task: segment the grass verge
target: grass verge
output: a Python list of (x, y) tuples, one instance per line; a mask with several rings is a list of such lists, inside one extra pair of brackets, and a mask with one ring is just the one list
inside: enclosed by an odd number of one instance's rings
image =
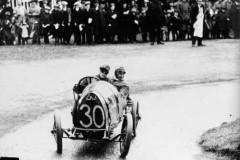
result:
[(240, 118), (230, 123), (228, 123), (224, 122), (220, 127), (213, 128), (204, 133), (201, 137), (199, 144), (203, 149), (204, 151), (216, 153), (219, 156), (223, 156), (227, 158), (229, 158), (233, 160), (240, 160)]

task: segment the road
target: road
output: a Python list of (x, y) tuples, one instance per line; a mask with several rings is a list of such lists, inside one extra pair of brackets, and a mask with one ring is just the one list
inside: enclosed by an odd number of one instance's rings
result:
[[(209, 85), (194, 85), (175, 90), (163, 92), (150, 92), (140, 95), (136, 95), (140, 101), (140, 107), (142, 115), (142, 119), (138, 127), (138, 136), (132, 143), (129, 154), (126, 159), (139, 159), (143, 160), (147, 159), (190, 160), (211, 160), (204, 154), (203, 154), (197, 144), (201, 134), (208, 129), (219, 125), (223, 122), (227, 122), (232, 121), (239, 117), (240, 110), (239, 106), (240, 102), (239, 98), (240, 86), (240, 82), (233, 82), (231, 83), (216, 83)], [(63, 139), (63, 154), (59, 156), (56, 152), (56, 144), (54, 138), (50, 133), (53, 123), (53, 112), (37, 120), (6, 136), (0, 142), (0, 150), (3, 156), (9, 156), (18, 157), (21, 159), (71, 159), (75, 160), (80, 159), (119, 159), (119, 143), (99, 143), (79, 141), (75, 141), (68, 139)], [(71, 107), (61, 110), (62, 122), (63, 128), (72, 128), (70, 115)], [(155, 103), (157, 99), (159, 103)]]
[[(127, 159), (167, 159), (171, 160), (180, 159), (186, 159), (208, 160), (209, 156), (203, 154), (197, 144), (199, 137), (203, 132), (224, 122), (232, 121), (239, 117), (239, 66), (240, 62), (239, 53), (239, 41), (233, 40), (223, 40), (221, 41), (206, 41), (207, 47), (197, 48), (191, 48), (188, 42), (173, 42), (160, 46), (151, 47), (150, 44), (97, 46), (88, 49), (88, 53), (80, 53), (81, 48), (76, 48), (76, 52), (80, 52), (78, 56), (59, 59), (53, 59), (42, 61), (18, 62), (1, 62), (0, 74), (1, 80), (0, 124), (1, 128), (0, 151), (0, 156), (16, 156), (24, 159), (119, 159), (119, 144), (112, 144), (81, 142), (68, 140), (64, 140), (64, 146), (63, 155), (57, 155), (55, 142), (50, 133), (53, 121), (53, 115), (52, 111), (56, 108), (61, 108), (62, 121), (67, 128), (71, 126), (70, 112), (73, 101), (71, 90), (74, 84), (84, 75), (94, 75), (98, 73), (98, 66), (108, 63), (111, 67), (110, 75), (113, 75), (115, 67), (122, 65), (127, 69), (126, 79), (131, 87), (133, 95), (139, 97), (143, 119), (140, 123), (138, 130), (138, 136), (133, 142)], [(45, 48), (50, 52), (53, 46)]]

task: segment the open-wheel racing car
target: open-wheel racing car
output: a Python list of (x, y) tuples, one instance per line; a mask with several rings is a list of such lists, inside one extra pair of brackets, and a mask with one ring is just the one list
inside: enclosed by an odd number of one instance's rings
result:
[[(136, 137), (136, 130), (138, 123), (140, 119), (139, 108), (139, 103), (137, 100), (133, 101), (133, 104), (130, 108), (127, 104), (127, 97), (119, 92), (112, 84), (104, 81), (100, 81), (94, 77), (84, 77), (74, 86), (73, 91), (74, 98), (75, 102), (72, 111), (72, 115), (73, 127), (70, 129), (62, 129), (61, 124), (61, 119), (59, 111), (57, 110), (54, 111), (54, 121), (53, 130), (50, 132), (54, 135), (57, 145), (57, 152), (62, 154), (62, 138), (68, 138), (76, 140), (97, 141), (116, 142), (120, 142), (120, 151), (121, 157), (125, 157), (128, 153), (130, 148), (131, 142), (133, 137)], [(114, 135), (113, 130), (117, 128), (119, 124), (122, 124), (120, 133)]]

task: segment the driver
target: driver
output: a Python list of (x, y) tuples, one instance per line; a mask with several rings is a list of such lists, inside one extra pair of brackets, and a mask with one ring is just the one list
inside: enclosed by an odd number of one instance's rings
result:
[(100, 68), (100, 72), (97, 76), (96, 74), (96, 78), (98, 78), (98, 79), (103, 81), (110, 82), (111, 81), (107, 76), (110, 70), (110, 66), (108, 65), (103, 65), (98, 68)]
[(115, 71), (115, 75), (116, 79), (114, 79), (113, 78), (112, 83), (123, 96), (127, 98), (127, 106), (131, 107), (133, 104), (133, 102), (129, 96), (129, 87), (125, 81), (124, 83), (124, 76), (126, 73), (125, 69), (123, 68), (125, 67), (118, 67), (120, 68), (116, 68)]
[(115, 77), (117, 78), (112, 80), (112, 84), (116, 87), (118, 91), (124, 95), (126, 98), (129, 94), (129, 85), (128, 87), (127, 83), (124, 82), (124, 76), (126, 73), (125, 69), (123, 68), (125, 67), (118, 67), (120, 68), (116, 68), (115, 71)]

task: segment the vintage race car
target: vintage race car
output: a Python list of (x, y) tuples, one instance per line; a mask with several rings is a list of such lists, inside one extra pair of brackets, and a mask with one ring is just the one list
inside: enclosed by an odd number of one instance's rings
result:
[[(69, 129), (62, 129), (61, 124), (61, 120), (59, 111), (55, 109), (54, 116), (54, 121), (53, 130), (51, 131), (55, 138), (57, 145), (57, 152), (62, 154), (62, 138), (66, 138), (83, 140), (92, 141), (105, 141), (120, 142), (120, 151), (121, 157), (125, 157), (128, 153), (133, 136), (136, 137), (136, 130), (138, 123), (140, 119), (139, 108), (139, 102), (135, 100), (130, 108), (127, 104), (127, 96), (117, 91), (117, 89), (110, 83), (104, 81), (100, 81), (94, 77), (85, 77), (80, 80), (78, 84), (74, 86), (73, 90), (74, 98), (75, 102), (72, 110), (72, 114), (73, 128)], [(118, 124), (122, 124), (121, 131), (120, 133), (113, 135), (114, 129), (115, 129), (120, 125)]]

